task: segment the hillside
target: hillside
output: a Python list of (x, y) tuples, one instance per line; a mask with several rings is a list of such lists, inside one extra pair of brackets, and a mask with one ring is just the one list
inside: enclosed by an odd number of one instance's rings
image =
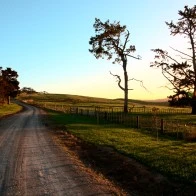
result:
[[(108, 106), (119, 107), (123, 106), (123, 99), (120, 98), (116, 99), (112, 99), (102, 98), (83, 96), (79, 95), (59, 94), (47, 94), (39, 93), (27, 94), (23, 93), (18, 96), (18, 99), (25, 101), (32, 102), (36, 102), (53, 103), (57, 103), (73, 105), (89, 105), (87, 106), (93, 105), (93, 106), (101, 104), (103, 106)], [(137, 100), (129, 99), (129, 105), (132, 106), (132, 105), (137, 106), (151, 105), (156, 106), (168, 106), (168, 105), (167, 101), (159, 101), (153, 100), (155, 101), (149, 101)]]

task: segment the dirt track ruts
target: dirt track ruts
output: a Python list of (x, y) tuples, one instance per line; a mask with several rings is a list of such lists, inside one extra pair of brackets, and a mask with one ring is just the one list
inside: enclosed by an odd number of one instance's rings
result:
[(23, 104), (24, 107), (24, 111), (9, 117), (0, 120), (0, 195), (69, 195), (117, 195), (122, 194), (109, 184), (111, 183), (106, 182), (100, 177), (93, 174), (71, 155), (67, 153), (56, 143), (52, 139), (47, 128), (41, 121), (42, 111), (36, 107)]

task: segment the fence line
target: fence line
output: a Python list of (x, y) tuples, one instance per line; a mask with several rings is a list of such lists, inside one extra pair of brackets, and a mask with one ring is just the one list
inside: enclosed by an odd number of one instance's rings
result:
[[(102, 112), (104, 111), (109, 112), (123, 112), (123, 107), (115, 106), (109, 107), (91, 106), (71, 106), (60, 104), (36, 103), (34, 104), (39, 105), (43, 107), (52, 107), (53, 109), (56, 108), (63, 110), (69, 109), (72, 108), (72, 109), (74, 108), (83, 109), (91, 111), (96, 111), (98, 110)], [(157, 110), (158, 108), (157, 113), (162, 114), (187, 114), (191, 113), (191, 108), (162, 108), (150, 107), (143, 106), (139, 107), (130, 107), (129, 109), (129, 113), (153, 113), (153, 110), (156, 108)]]
[[(177, 120), (168, 120), (159, 118), (157, 114), (183, 114), (190, 113), (190, 108), (181, 109), (177, 109), (171, 113), (172, 110), (166, 110), (164, 109), (153, 111), (153, 108), (140, 108), (131, 108), (135, 110), (129, 110), (129, 114), (125, 115), (122, 111), (122, 108), (107, 107), (83, 107), (85, 106), (76, 107), (57, 104), (42, 104), (38, 103), (37, 106), (46, 108), (67, 113), (82, 115), (84, 115), (97, 118), (98, 124), (100, 120), (104, 120), (104, 122), (108, 123), (112, 123), (123, 124), (133, 128), (137, 128), (144, 129), (163, 134), (167, 134), (172, 135), (178, 138), (183, 138), (187, 140), (196, 140), (196, 125), (190, 124), (181, 123)], [(153, 115), (145, 116), (139, 115), (139, 113), (149, 113)], [(138, 115), (130, 115), (135, 113)]]

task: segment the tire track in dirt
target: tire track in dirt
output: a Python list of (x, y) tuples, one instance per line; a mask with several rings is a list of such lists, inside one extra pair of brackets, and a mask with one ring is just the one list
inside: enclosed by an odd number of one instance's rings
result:
[(18, 181), (16, 178), (18, 175), (18, 170), (21, 160), (21, 151), (22, 149), (24, 129), (23, 128), (28, 120), (29, 116), (28, 114), (32, 114), (29, 110), (24, 113), (18, 114), (9, 117), (0, 121), (0, 171), (1, 175), (0, 182), (0, 191), (1, 195), (7, 195), (12, 192), (13, 192), (13, 196), (15, 194), (14, 190), (18, 185)]
[(65, 152), (58, 144), (54, 143), (46, 127), (41, 122), (41, 110), (32, 106), (22, 104), (26, 109), (22, 112), (14, 115), (0, 121), (0, 195), (69, 195), (123, 195), (123, 193), (107, 181), (91, 172), (78, 160), (70, 154)]

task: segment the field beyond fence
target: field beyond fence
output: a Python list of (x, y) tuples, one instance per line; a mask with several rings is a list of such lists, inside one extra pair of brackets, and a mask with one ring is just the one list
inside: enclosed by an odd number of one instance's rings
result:
[(165, 118), (162, 118), (161, 115), (178, 114), (190, 114), (190, 108), (177, 109), (160, 109), (153, 107), (154, 108), (140, 107), (129, 108), (129, 113), (125, 115), (122, 111), (122, 107), (92, 107), (78, 106), (76, 107), (60, 104), (36, 103), (37, 106), (49, 109), (66, 113), (71, 113), (77, 115), (84, 115), (96, 118), (98, 124), (101, 122), (107, 123), (111, 123), (122, 124), (128, 126), (132, 128), (136, 128), (148, 130), (157, 135), (157, 139), (159, 136), (159, 134), (169, 135), (175, 137), (179, 139), (184, 139), (190, 141), (196, 141), (196, 124), (188, 122), (181, 122), (181, 120), (177, 120)]

